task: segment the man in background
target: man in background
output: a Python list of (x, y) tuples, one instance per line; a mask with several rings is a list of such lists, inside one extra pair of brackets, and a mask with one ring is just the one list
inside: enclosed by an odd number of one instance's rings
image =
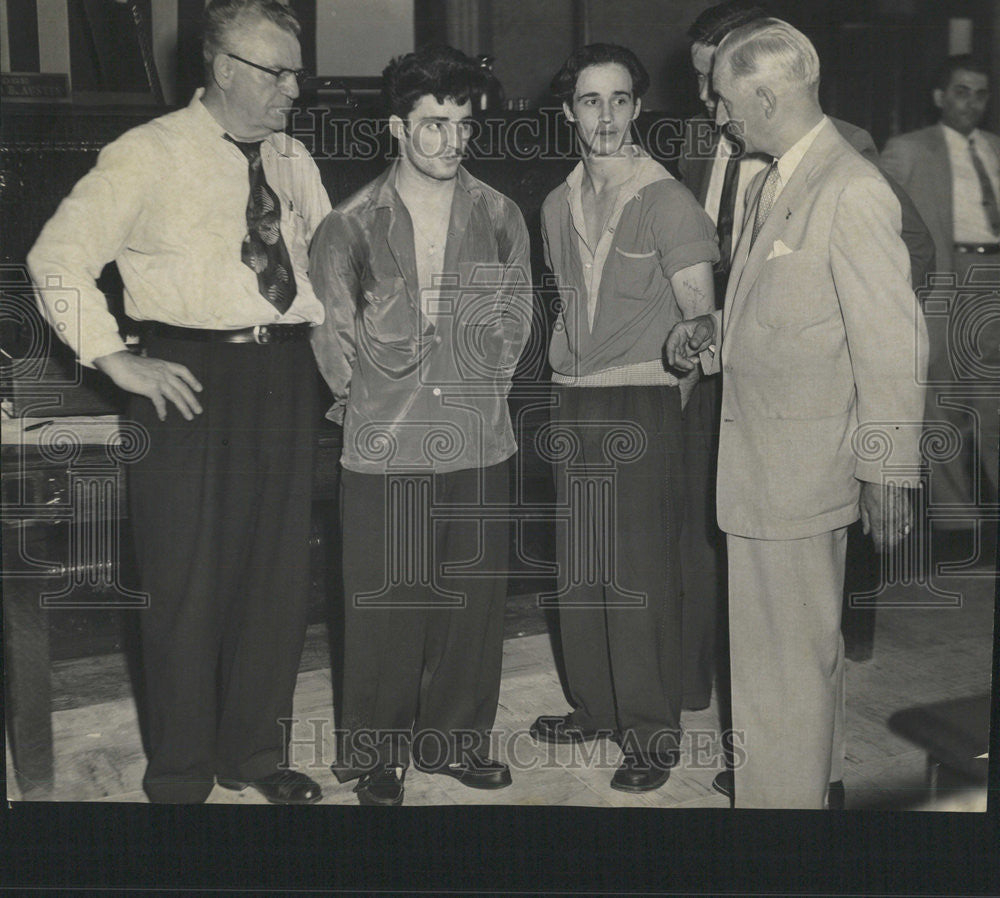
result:
[[(331, 207), (315, 164), (302, 144), (282, 133), (302, 75), (298, 20), (277, 0), (214, 0), (206, 7), (203, 53), (207, 83), (183, 109), (137, 127), (110, 144), (49, 221), (27, 259), (33, 278), (41, 288), (55, 283), (78, 292), (80, 302), (64, 309), (40, 291), (44, 314), (85, 365), (95, 367), (130, 394), (129, 417), (148, 432), (149, 451), (129, 468), (130, 511), (144, 590), (150, 597), (140, 619), (151, 750), (143, 786), (153, 802), (204, 802), (216, 782), (228, 790), (252, 786), (275, 804), (318, 802), (322, 791), (309, 777), (287, 768), (288, 724), (305, 631), (309, 581), (309, 530), (317, 374), (307, 338), (324, 314), (308, 280), (309, 239)], [(125, 313), (142, 323), (145, 349), (141, 356), (127, 350), (95, 279), (107, 261), (116, 260), (125, 287)]]
[[(933, 235), (936, 251), (936, 269), (944, 279), (935, 289), (935, 297), (946, 291), (951, 297), (947, 316), (932, 316), (928, 323), (931, 339), (930, 385), (926, 420), (956, 428), (962, 436), (962, 450), (950, 460), (931, 462), (930, 501), (975, 514), (976, 507), (998, 502), (997, 460), (1000, 444), (998, 409), (1000, 394), (1000, 310), (983, 296), (1000, 282), (1000, 136), (980, 129), (990, 96), (988, 71), (983, 62), (964, 54), (947, 59), (936, 76), (933, 100), (941, 115), (938, 124), (890, 139), (883, 153), (883, 165), (909, 192)], [(973, 547), (967, 541), (974, 519), (939, 521), (937, 525), (951, 537), (957, 551), (966, 558)], [(977, 345), (970, 347), (967, 332), (975, 328)], [(984, 285), (963, 293), (962, 286), (978, 282)]]

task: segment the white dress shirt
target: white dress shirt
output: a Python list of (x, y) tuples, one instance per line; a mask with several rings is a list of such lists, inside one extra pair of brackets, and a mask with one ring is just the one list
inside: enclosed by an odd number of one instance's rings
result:
[(998, 243), (998, 238), (990, 226), (983, 203), (982, 189), (969, 152), (969, 138), (973, 140), (977, 154), (982, 162), (993, 187), (994, 195), (1000, 203), (1000, 161), (992, 146), (977, 128), (967, 137), (942, 123), (941, 126), (949, 156), (952, 180), (952, 194), (954, 239), (956, 243), (993, 244)]
[(92, 366), (94, 359), (126, 349), (104, 295), (94, 283), (108, 261), (116, 260), (124, 285), (124, 310), (131, 318), (193, 328), (235, 329), (273, 323), (323, 322), (324, 310), (308, 279), (308, 248), (313, 232), (332, 208), (315, 163), (302, 143), (281, 132), (262, 141), (261, 156), (268, 184), (281, 201), (281, 229), (293, 266), (297, 290), (292, 306), (282, 315), (259, 292), (257, 276), (241, 259), (241, 246), (247, 231), (246, 209), (249, 193), (248, 161), (202, 102), (200, 89), (187, 107), (134, 128), (103, 149), (94, 168), (74, 188), (44, 228), (26, 261), (39, 293), (41, 309), (60, 337), (75, 351), (83, 365)]

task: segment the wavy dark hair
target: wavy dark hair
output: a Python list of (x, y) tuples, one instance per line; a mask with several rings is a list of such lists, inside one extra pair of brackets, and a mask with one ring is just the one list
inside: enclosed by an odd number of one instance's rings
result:
[(985, 60), (974, 54), (961, 54), (947, 57), (936, 69), (933, 86), (937, 89), (946, 90), (955, 72), (960, 71), (966, 71), (983, 75), (990, 79), (990, 70)]
[(650, 81), (648, 73), (634, 52), (627, 48), (619, 45), (603, 43), (596, 43), (580, 47), (572, 53), (552, 80), (550, 90), (561, 101), (571, 104), (578, 77), (582, 70), (591, 66), (612, 63), (620, 64), (627, 69), (631, 77), (633, 99), (639, 99), (649, 87)]
[(716, 46), (733, 30), (755, 20), (768, 17), (771, 13), (762, 5), (750, 3), (745, 0), (730, 0), (707, 8), (695, 18), (687, 32), (687, 36), (692, 41), (712, 46)]
[(440, 45), (427, 47), (393, 58), (382, 74), (382, 95), (389, 113), (405, 120), (421, 97), (432, 94), (440, 104), (449, 99), (461, 105), (486, 88), (487, 77), (475, 60), (453, 47)]

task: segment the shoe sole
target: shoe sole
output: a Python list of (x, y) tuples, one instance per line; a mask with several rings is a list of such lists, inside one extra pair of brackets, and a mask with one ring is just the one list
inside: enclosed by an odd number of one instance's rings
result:
[(718, 784), (714, 778), (711, 784), (713, 790), (731, 800), (733, 797), (733, 791)]
[(382, 801), (374, 799), (362, 792), (357, 792), (360, 806), (379, 806), (383, 807), (400, 806), (403, 804), (404, 795), (402, 793), (397, 800), (389, 801)]
[(638, 787), (615, 783), (613, 779), (610, 784), (612, 789), (622, 792), (633, 794), (643, 793), (657, 790), (663, 786), (668, 781), (670, 774), (668, 770), (663, 779), (653, 785), (644, 786)]
[(416, 766), (418, 771), (431, 775), (443, 775), (451, 777), (467, 788), (486, 790), (498, 790), (512, 785), (512, 778), (508, 770), (499, 780), (487, 781), (477, 781), (473, 778), (469, 778), (465, 774), (452, 772), (446, 769), (433, 769)]
[[(258, 793), (270, 803), (281, 805), (303, 805), (314, 804), (318, 802), (323, 798), (322, 793), (312, 798), (295, 800), (281, 800), (273, 799), (258, 789)], [(230, 791), (242, 792), (251, 787), (256, 788), (252, 783), (221, 779), (215, 780), (219, 786)]]
[(608, 738), (609, 733), (603, 733), (599, 732), (582, 734), (578, 737), (555, 737), (551, 738), (538, 732), (536, 729), (529, 729), (529, 735), (537, 742), (543, 742), (547, 744), (582, 744), (595, 741), (602, 738)]

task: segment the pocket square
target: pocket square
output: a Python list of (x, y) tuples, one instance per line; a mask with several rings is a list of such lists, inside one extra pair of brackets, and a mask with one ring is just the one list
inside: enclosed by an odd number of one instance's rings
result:
[(785, 244), (782, 240), (779, 239), (774, 242), (771, 252), (766, 259), (770, 260), (795, 252)]

